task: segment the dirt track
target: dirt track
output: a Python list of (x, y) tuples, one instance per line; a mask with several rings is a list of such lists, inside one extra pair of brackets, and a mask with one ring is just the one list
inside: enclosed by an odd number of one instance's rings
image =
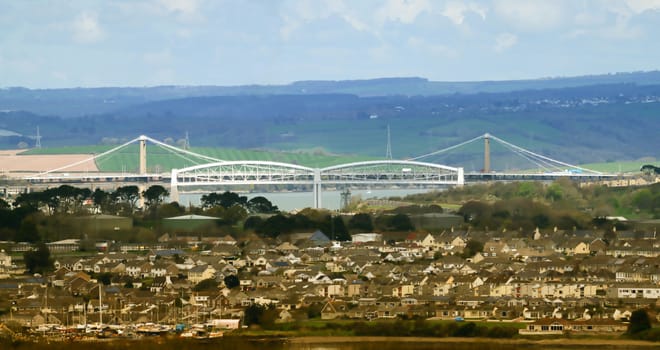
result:
[[(13, 173), (30, 173), (41, 172), (54, 169), (85, 160), (93, 156), (89, 154), (75, 154), (53, 155), (23, 155), (19, 154), (23, 150), (2, 150), (0, 153), (0, 174)], [(78, 172), (93, 171), (99, 171), (94, 161), (90, 160), (69, 168), (61, 170), (64, 171)]]

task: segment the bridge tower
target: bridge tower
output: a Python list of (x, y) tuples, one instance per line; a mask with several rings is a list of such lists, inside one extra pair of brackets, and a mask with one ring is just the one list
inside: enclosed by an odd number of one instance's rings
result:
[[(146, 148), (147, 136), (141, 135), (139, 138), (139, 175), (147, 175), (147, 159)], [(142, 209), (145, 205), (145, 199), (143, 193), (146, 189), (146, 182), (138, 185), (139, 191), (139, 204)]]
[(484, 141), (484, 157), (483, 172), (488, 174), (491, 170), (490, 157), (490, 134), (486, 133), (483, 137)]
[(176, 169), (172, 169), (171, 172), (170, 193), (170, 200), (174, 202), (179, 202), (180, 200), (178, 188), (178, 170)]
[(147, 165), (146, 144), (147, 138), (144, 134), (139, 137), (139, 175), (143, 175), (147, 174)]

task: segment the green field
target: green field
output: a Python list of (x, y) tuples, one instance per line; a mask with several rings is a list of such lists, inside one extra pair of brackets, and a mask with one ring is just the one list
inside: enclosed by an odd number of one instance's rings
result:
[(586, 164), (582, 165), (582, 167), (593, 170), (602, 172), (611, 173), (633, 173), (640, 172), (640, 168), (644, 165), (649, 164), (657, 166), (660, 166), (660, 162), (651, 160), (647, 161), (628, 161), (618, 162), (598, 163)]
[[(287, 163), (319, 168), (345, 163), (377, 159), (369, 156), (345, 154), (331, 154), (320, 149), (301, 151), (274, 151), (247, 149), (192, 147), (191, 152), (226, 161), (249, 160), (270, 161)], [(148, 145), (147, 158), (148, 171), (158, 173), (210, 162), (190, 155), (176, 154), (159, 146)], [(451, 153), (420, 160), (454, 166), (462, 166), (468, 171), (480, 171), (483, 160), (483, 143), (479, 140), (455, 150), (456, 155)], [(106, 156), (97, 158), (96, 164), (101, 171), (114, 172), (136, 172), (138, 167), (138, 145), (129, 145)], [(495, 142), (491, 142), (491, 157), (493, 166), (505, 171), (518, 170), (529, 170), (538, 171), (534, 165)], [(644, 160), (585, 164), (579, 165), (584, 168), (607, 173), (632, 173), (639, 172), (640, 167), (645, 164), (660, 165), (655, 159)], [(89, 154), (100, 154), (117, 146), (93, 145), (34, 149), (21, 153), (26, 155)], [(438, 149), (461, 141), (456, 138), (439, 145), (431, 146), (432, 142), (429, 142), (429, 151), (434, 148)], [(360, 131), (360, 126), (356, 125), (356, 131)], [(394, 148), (395, 139), (391, 140)], [(348, 144), (348, 139), (342, 141)], [(433, 132), (432, 127), (429, 132)]]
[(30, 149), (26, 151), (20, 154), (27, 155), (47, 155), (70, 154), (98, 154), (109, 150), (117, 146), (105, 145), (93, 145), (91, 146), (68, 146), (48, 148), (38, 148)]
[[(200, 148), (191, 148), (191, 152), (226, 161), (247, 160), (270, 161), (288, 163), (317, 168), (321, 168), (333, 165), (375, 159), (372, 157), (353, 155), (340, 155), (328, 154), (322, 151), (310, 152), (285, 152), (254, 150), (244, 150), (225, 148)], [(174, 168), (178, 169), (199, 164), (207, 163), (210, 161), (190, 155), (176, 153), (157, 146), (147, 145), (147, 164), (148, 172), (160, 173), (169, 171)], [(129, 145), (114, 152), (96, 159), (96, 165), (101, 171), (110, 172), (136, 172), (138, 168), (138, 145)], [(27, 155), (88, 154), (100, 154), (111, 149), (116, 146), (82, 146), (34, 149), (21, 153)]]

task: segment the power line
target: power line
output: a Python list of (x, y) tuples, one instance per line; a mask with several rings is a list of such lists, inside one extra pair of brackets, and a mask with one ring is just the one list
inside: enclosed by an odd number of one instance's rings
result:
[(388, 123), (387, 128), (387, 140), (386, 153), (385, 158), (389, 160), (393, 160), (391, 145), (390, 125)]
[(447, 152), (485, 138), (493, 139), (494, 140), (506, 148), (542, 169), (549, 171), (553, 170), (558, 171), (562, 171), (566, 168), (573, 169), (595, 174), (602, 174), (602, 173), (553, 159), (528, 150), (499, 138), (491, 134), (485, 134), (446, 148), (409, 159), (407, 160), (418, 160)]
[[(490, 135), (493, 139), (502, 144), (507, 145), (537, 159), (544, 160), (550, 163), (558, 164), (562, 166), (570, 168), (588, 172), (596, 174), (601, 174), (603, 173), (588, 169), (584, 168), (574, 165), (553, 159), (531, 151), (525, 149), (521, 147), (515, 145), (496, 137), (497, 136)], [(561, 167), (555, 167), (559, 169)]]
[(36, 138), (35, 148), (40, 149), (42, 148), (41, 142), (41, 138), (39, 126), (37, 126), (37, 131), (35, 139)]
[(41, 176), (67, 169), (88, 162), (95, 161), (100, 158), (102, 158), (110, 154), (116, 152), (128, 146), (141, 140), (147, 140), (164, 149), (176, 154), (185, 159), (193, 163), (197, 163), (186, 157), (183, 154), (210, 162), (224, 162), (224, 160), (219, 159), (199, 154), (172, 146), (143, 135), (104, 152), (82, 160), (60, 167), (36, 174), (35, 176)]
[(436, 151), (419, 156), (412, 158), (406, 159), (409, 160), (417, 160), (428, 157), (440, 154), (460, 147), (481, 139), (485, 136), (484, 135), (480, 135), (480, 136), (474, 138), (470, 140), (462, 142), (456, 145), (452, 146)]

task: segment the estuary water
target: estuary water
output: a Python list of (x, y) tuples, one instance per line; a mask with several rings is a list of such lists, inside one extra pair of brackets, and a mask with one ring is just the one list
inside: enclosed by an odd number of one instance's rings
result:
[[(290, 211), (298, 209), (302, 209), (313, 206), (313, 192), (251, 192), (249, 193), (241, 193), (241, 195), (246, 196), (250, 199), (259, 196), (263, 196), (269, 200), (281, 210), (286, 211)], [(438, 188), (431, 189), (423, 188), (400, 188), (396, 189), (350, 189), (352, 199), (360, 196), (361, 199), (373, 199), (375, 198), (384, 199), (392, 197), (403, 197), (410, 194), (424, 193), (432, 191), (438, 191)], [(338, 210), (340, 206), (342, 190), (324, 190), (322, 193), (322, 207), (331, 210)], [(199, 206), (203, 193), (180, 193), (180, 204), (187, 206), (190, 204)]]

